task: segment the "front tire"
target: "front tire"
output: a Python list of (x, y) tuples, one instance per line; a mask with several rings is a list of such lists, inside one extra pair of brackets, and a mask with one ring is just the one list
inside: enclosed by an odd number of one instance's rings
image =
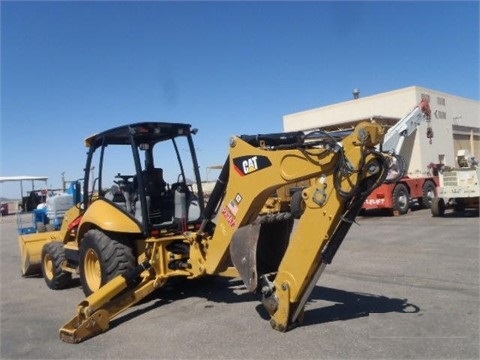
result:
[(410, 203), (410, 198), (409, 193), (407, 188), (403, 183), (402, 185), (401, 183), (396, 185), (393, 192), (393, 196), (394, 208), (393, 206), (394, 213), (399, 213), (397, 214), (403, 215), (407, 213), (409, 209)]
[(41, 268), (44, 280), (49, 288), (55, 290), (66, 288), (71, 282), (72, 274), (62, 270), (62, 264), (65, 260), (65, 256), (64, 243), (56, 241), (44, 245), (42, 249), (41, 259)]
[(445, 203), (443, 199), (444, 198), (437, 198), (437, 197), (433, 199), (431, 208), (431, 212), (433, 217), (441, 217), (444, 215), (445, 211)]
[(118, 240), (112, 239), (104, 233), (95, 229), (89, 231), (85, 234), (79, 249), (79, 262), (80, 281), (85, 295), (88, 296), (117, 276), (127, 272), (135, 267), (135, 259), (132, 248)]

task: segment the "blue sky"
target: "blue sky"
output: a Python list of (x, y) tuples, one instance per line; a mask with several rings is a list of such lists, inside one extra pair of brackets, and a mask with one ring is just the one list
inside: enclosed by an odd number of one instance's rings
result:
[[(282, 131), (282, 115), (352, 99), (352, 89), (358, 87), (365, 96), (414, 85), (479, 100), (479, 2), (420, 2), (227, 2), (11, 2), (1, 1), (1, 176), (26, 175), (48, 176), (51, 187), (60, 187), (62, 171), (68, 179), (82, 178), (86, 150), (83, 141), (87, 136), (114, 126), (146, 120), (190, 123), (200, 130), (195, 139), (203, 175), (207, 166), (223, 163), (228, 151), (228, 139), (233, 134), (250, 134)], [(0, 184), (0, 196), (19, 197), (19, 184)]]

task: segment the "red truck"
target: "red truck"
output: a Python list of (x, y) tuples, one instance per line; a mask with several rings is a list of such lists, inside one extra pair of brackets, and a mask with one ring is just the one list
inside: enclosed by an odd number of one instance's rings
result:
[(411, 205), (416, 202), (421, 207), (426, 208), (430, 208), (432, 201), (436, 194), (436, 188), (439, 182), (437, 174), (415, 177), (405, 176), (407, 166), (399, 154), (405, 139), (412, 134), (421, 123), (430, 119), (431, 111), (427, 100), (422, 100), (420, 104), (406, 116), (400, 120), (392, 127), (388, 131), (382, 144), (382, 151), (394, 154), (396, 161), (390, 168), (391, 174), (383, 184), (374, 190), (366, 200), (362, 208), (365, 210), (382, 209), (391, 210), (394, 215), (402, 215), (408, 212)]

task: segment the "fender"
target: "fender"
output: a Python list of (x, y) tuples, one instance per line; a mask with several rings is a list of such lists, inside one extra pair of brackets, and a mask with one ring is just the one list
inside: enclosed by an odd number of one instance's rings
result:
[(92, 224), (101, 229), (107, 231), (127, 233), (142, 233), (142, 228), (140, 223), (115, 206), (107, 200), (103, 199), (98, 199), (90, 205), (83, 215), (80, 226), (82, 234), (85, 227), (91, 227), (86, 224)]

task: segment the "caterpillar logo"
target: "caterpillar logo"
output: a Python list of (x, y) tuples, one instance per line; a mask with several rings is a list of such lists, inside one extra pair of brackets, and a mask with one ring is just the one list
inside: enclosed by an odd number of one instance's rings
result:
[(271, 162), (267, 157), (263, 156), (244, 156), (233, 159), (234, 169), (242, 176), (247, 175), (257, 171), (271, 166)]

